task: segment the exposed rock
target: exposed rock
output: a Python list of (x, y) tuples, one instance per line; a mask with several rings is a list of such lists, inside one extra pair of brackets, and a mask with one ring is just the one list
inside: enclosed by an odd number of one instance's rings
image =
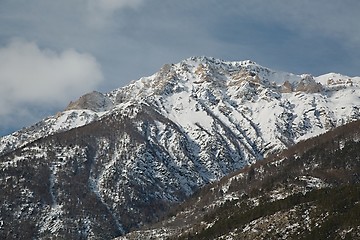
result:
[(323, 88), (322, 84), (315, 81), (312, 75), (304, 74), (302, 77), (301, 81), (298, 83), (294, 90), (295, 91), (297, 91), (309, 93), (315, 93), (320, 92), (324, 89)]
[(99, 112), (109, 110), (113, 105), (112, 101), (106, 96), (100, 92), (95, 91), (86, 94), (82, 96), (75, 102), (70, 102), (66, 109), (64, 110), (75, 110), (84, 109), (91, 110), (95, 112)]
[(288, 80), (284, 82), (281, 86), (280, 91), (283, 93), (291, 93), (293, 90), (293, 88), (290, 82)]

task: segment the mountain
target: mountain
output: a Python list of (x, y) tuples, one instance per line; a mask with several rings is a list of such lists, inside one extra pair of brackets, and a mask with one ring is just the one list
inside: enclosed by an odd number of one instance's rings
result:
[(277, 153), (301, 141), (320, 134), (360, 118), (359, 77), (352, 78), (335, 73), (314, 77), (308, 74), (298, 75), (275, 71), (261, 66), (251, 61), (230, 62), (204, 57), (193, 57), (176, 64), (166, 64), (154, 75), (137, 80), (128, 85), (105, 94), (94, 92), (85, 95), (70, 103), (66, 110), (29, 127), (0, 139), (0, 183), (1, 223), (0, 234), (1, 238), (46, 238), (50, 237), (71, 238), (112, 238), (128, 232), (150, 222), (157, 221), (174, 205), (187, 199), (202, 186), (216, 181), (230, 173)]
[[(202, 123), (195, 119), (190, 122), (185, 121), (186, 117), (179, 119), (179, 115), (190, 115), (198, 118), (197, 113), (204, 109), (220, 116), (225, 124), (236, 125), (242, 121), (251, 124), (258, 124), (261, 131), (268, 129), (274, 129), (265, 141), (276, 140), (275, 147), (284, 145), (278, 142), (285, 140), (285, 145), (323, 132), (332, 127), (338, 126), (358, 118), (358, 97), (356, 91), (360, 77), (353, 78), (339, 74), (331, 73), (316, 77), (307, 74), (299, 75), (275, 71), (262, 67), (251, 61), (235, 62), (227, 62), (216, 59), (204, 57), (193, 57), (176, 64), (165, 64), (160, 71), (152, 76), (143, 78), (129, 85), (106, 94), (95, 92), (89, 93), (70, 103), (66, 110), (43, 120), (33, 126), (19, 131), (0, 139), (0, 154), (11, 151), (37, 139), (84, 125), (99, 119), (104, 114), (110, 115), (119, 110), (121, 103), (136, 104), (143, 102), (150, 105), (180, 126), (184, 125), (193, 131), (199, 128), (198, 125), (210, 127), (203, 123), (207, 121), (213, 122), (212, 118), (205, 118)], [(289, 115), (290, 122), (286, 124), (276, 120), (287, 120), (284, 116), (272, 116), (264, 121), (264, 117), (259, 113), (277, 115)], [(280, 127), (283, 132), (289, 130), (289, 136), (278, 136), (275, 129)], [(229, 118), (227, 113), (232, 113), (235, 123)], [(307, 94), (318, 92), (322, 94)], [(304, 106), (298, 108), (302, 102)], [(318, 119), (325, 116), (327, 119)], [(246, 118), (248, 114), (252, 119)], [(268, 107), (269, 112), (264, 111)]]
[(360, 239), (360, 221), (358, 217), (360, 213), (360, 151), (360, 120), (327, 132), (320, 136), (301, 142), (278, 154), (236, 172), (202, 188), (182, 204), (172, 209), (162, 221), (121, 237), (116, 240), (135, 239)]

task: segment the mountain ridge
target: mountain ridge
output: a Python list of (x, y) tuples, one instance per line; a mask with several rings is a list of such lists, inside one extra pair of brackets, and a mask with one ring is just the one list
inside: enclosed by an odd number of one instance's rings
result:
[[(325, 86), (329, 90), (343, 88), (349, 85), (359, 82), (359, 77), (350, 77), (334, 73), (325, 74), (315, 78), (308, 74), (297, 75), (283, 72), (277, 72), (261, 66), (250, 60), (233, 62), (228, 62), (213, 58), (207, 57), (192, 57), (175, 64), (166, 64), (161, 68), (159, 72), (149, 77), (142, 78), (126, 86), (104, 94), (96, 91), (84, 95), (74, 102), (70, 102), (63, 112), (60, 112), (56, 115), (43, 120), (30, 127), (15, 132), (6, 136), (0, 137), (0, 153), (11, 151), (10, 145), (17, 146), (54, 133), (67, 130), (87, 124), (98, 119), (103, 115), (115, 108), (118, 103), (129, 101), (135, 101), (140, 96), (145, 98), (147, 94), (151, 95), (160, 91), (161, 87), (153, 92), (140, 90), (143, 88), (148, 90), (152, 88), (151, 82), (158, 84), (159, 79), (164, 79), (168, 80), (175, 76), (175, 72), (170, 69), (175, 66), (187, 66), (187, 64), (192, 64), (199, 67), (196, 70), (202, 80), (193, 82), (196, 84), (207, 78), (203, 68), (203, 64), (224, 65), (228, 67), (227, 72), (235, 72), (232, 77), (234, 81), (228, 84), (233, 84), (248, 80), (260, 82), (260, 78), (257, 74), (262, 73), (261, 81), (267, 87), (276, 87), (280, 93), (301, 92), (318, 92), (323, 91)], [(42, 131), (44, 133), (34, 137), (27, 137), (27, 135), (34, 135), (34, 132), (39, 132), (42, 125), (54, 125)], [(235, 70), (240, 65), (242, 68)], [(167, 84), (164, 80), (161, 84)], [(144, 82), (150, 82), (147, 86)], [(23, 143), (15, 143), (18, 141)], [(131, 95), (135, 95), (135, 98)]]

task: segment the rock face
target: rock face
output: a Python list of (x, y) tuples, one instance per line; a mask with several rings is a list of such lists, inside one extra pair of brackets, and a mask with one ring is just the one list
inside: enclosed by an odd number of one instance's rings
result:
[[(67, 110), (44, 120), (33, 126), (2, 138), (0, 148), (0, 194), (2, 231), (0, 235), (5, 237), (42, 238), (52, 237), (69, 238), (111, 238), (127, 232), (145, 223), (158, 219), (171, 205), (182, 201), (190, 196), (202, 186), (301, 141), (360, 118), (359, 78), (352, 78), (350, 83), (345, 81), (336, 86), (327, 84), (327, 75), (314, 78), (273, 71), (249, 61), (237, 62), (227, 62), (207, 57), (193, 57), (176, 64), (165, 65), (159, 72), (106, 94), (93, 92), (70, 104)], [(281, 86), (287, 80), (292, 90), (283, 91)]]
[(90, 110), (96, 112), (102, 112), (110, 109), (114, 106), (112, 102), (108, 97), (103, 94), (99, 92), (94, 91), (92, 92), (84, 95), (74, 102), (70, 102), (70, 103), (66, 109), (67, 110), (78, 110), (85, 109)]
[(323, 87), (321, 83), (316, 82), (314, 78), (311, 75), (305, 74), (303, 76), (302, 74), (302, 79), (296, 84), (295, 91), (297, 91), (309, 93), (318, 93), (322, 91), (323, 89)]
[(282, 84), (280, 90), (281, 88), (281, 93), (289, 93), (293, 92), (293, 87), (289, 81), (287, 80)]

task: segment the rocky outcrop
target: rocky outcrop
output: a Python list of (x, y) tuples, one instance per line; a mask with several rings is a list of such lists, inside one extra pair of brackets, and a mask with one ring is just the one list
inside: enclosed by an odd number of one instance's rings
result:
[(280, 90), (281, 93), (289, 93), (293, 92), (293, 87), (289, 81), (288, 80), (286, 81), (281, 85)]
[(64, 110), (75, 110), (84, 109), (91, 110), (95, 112), (100, 112), (108, 110), (113, 106), (112, 102), (108, 97), (101, 93), (96, 91), (93, 91), (82, 96), (77, 100), (73, 102), (70, 102), (66, 109)]
[(296, 83), (294, 90), (295, 91), (310, 93), (317, 93), (322, 91), (323, 89), (323, 87), (321, 83), (316, 82), (312, 75), (305, 74), (303, 75), (302, 76), (302, 80), (301, 78), (300, 82)]

